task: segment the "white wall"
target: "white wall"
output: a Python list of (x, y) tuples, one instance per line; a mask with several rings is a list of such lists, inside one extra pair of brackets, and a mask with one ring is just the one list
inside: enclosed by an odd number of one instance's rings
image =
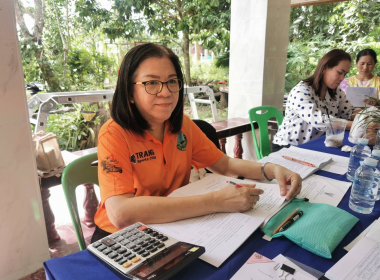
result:
[[(248, 110), (254, 107), (264, 105), (270, 105), (276, 107), (282, 111), (285, 80), (290, 15), (290, 0), (232, 0), (231, 5), (231, 24), (230, 47), (229, 88), (229, 99), (228, 118), (239, 117), (248, 118)], [(248, 159), (255, 160), (255, 156), (251, 132), (243, 134), (243, 158)], [(227, 140), (227, 152), (230, 156), (234, 141), (232, 138)]]
[(49, 253), (44, 218), (34, 156), (33, 154), (30, 127), (28, 119), (22, 67), (21, 63), (19, 45), (17, 36), (13, 0), (1, 0), (0, 7), (0, 142), (0, 236), (1, 243), (0, 264), (0, 280), (18, 279), (37, 270), (42, 266), (42, 262), (49, 259)]

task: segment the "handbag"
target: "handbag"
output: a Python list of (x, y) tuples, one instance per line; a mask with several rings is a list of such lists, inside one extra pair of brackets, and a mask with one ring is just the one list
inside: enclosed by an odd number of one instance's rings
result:
[[(347, 212), (339, 208), (327, 204), (319, 203), (311, 203), (303, 199), (295, 199), (280, 211), (269, 220), (262, 230), (267, 235), (276, 238), (284, 236), (306, 250), (325, 258), (330, 258), (333, 251), (351, 229), (358, 221), (359, 219)], [(297, 208), (301, 211), (303, 211), (303, 215), (298, 219), (289, 227), (285, 230), (272, 235), (276, 228)]]
[(64, 167), (65, 165), (58, 142), (56, 135), (52, 133), (47, 133), (40, 131), (32, 136), (34, 149), (36, 160), (37, 167), (38, 171), (45, 173), (49, 173), (50, 172)]

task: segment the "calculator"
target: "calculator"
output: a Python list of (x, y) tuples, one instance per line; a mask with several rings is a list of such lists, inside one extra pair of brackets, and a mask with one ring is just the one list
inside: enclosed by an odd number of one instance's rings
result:
[(153, 228), (142, 223), (136, 223), (123, 229), (89, 245), (86, 249), (110, 267), (118, 272), (126, 279), (143, 280), (159, 279), (161, 280), (168, 279), (200, 256), (205, 252), (205, 248), (200, 246), (179, 241), (167, 235), (161, 233)]

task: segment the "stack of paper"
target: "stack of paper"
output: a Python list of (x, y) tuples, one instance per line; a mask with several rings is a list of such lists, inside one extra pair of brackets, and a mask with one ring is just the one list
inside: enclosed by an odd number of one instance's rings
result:
[(199, 181), (192, 183), (173, 192), (169, 197), (183, 197), (203, 194), (219, 190), (227, 185), (226, 181), (231, 180), (237, 183), (244, 184), (256, 184), (256, 188), (264, 189), (264, 194), (260, 195), (260, 199), (253, 209), (244, 213), (217, 213), (170, 223), (162, 224), (155, 224), (151, 226), (164, 233), (176, 239), (205, 247), (207, 252), (199, 258), (217, 267), (218, 267), (260, 226), (267, 216), (275, 213), (286, 199), (280, 195), (280, 189), (277, 185), (261, 183), (249, 180), (240, 180), (215, 174), (212, 174)]
[[(255, 252), (248, 260), (236, 273), (230, 280), (248, 280), (255, 279), (266, 280), (281, 279), (304, 280), (316, 280), (324, 274), (311, 268), (299, 263), (298, 262), (299, 266), (293, 261), (287, 258), (280, 254), (275, 259), (271, 260)], [(285, 265), (290, 268), (292, 273), (287, 272), (286, 270), (282, 270), (284, 264)]]

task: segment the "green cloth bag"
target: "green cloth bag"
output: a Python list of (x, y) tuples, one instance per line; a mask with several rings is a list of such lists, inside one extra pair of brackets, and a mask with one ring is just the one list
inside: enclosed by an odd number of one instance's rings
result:
[[(358, 221), (359, 219), (347, 212), (339, 208), (327, 204), (317, 203), (310, 203), (302, 199), (295, 199), (286, 206), (269, 220), (262, 230), (267, 236), (274, 238), (284, 236), (303, 248), (313, 253), (326, 258), (330, 258), (333, 251), (345, 236)], [(273, 231), (297, 208), (299, 208), (299, 211), (303, 211), (303, 215), (298, 219), (289, 227), (285, 230), (272, 235)]]

